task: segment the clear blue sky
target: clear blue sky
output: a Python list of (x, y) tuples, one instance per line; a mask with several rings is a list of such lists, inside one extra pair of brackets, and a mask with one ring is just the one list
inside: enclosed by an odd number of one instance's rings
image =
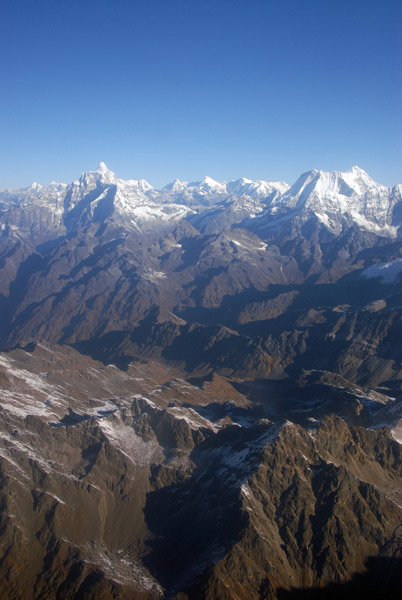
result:
[(219, 180), (244, 177), (294, 182), (299, 174), (312, 168), (345, 170), (357, 164), (378, 181), (387, 185), (402, 183), (402, 44), (402, 1), (393, 0), (2, 0), (0, 43), (0, 188), (27, 186), (34, 180), (44, 184), (52, 180), (69, 182), (87, 170), (95, 169), (101, 159), (122, 178), (144, 178), (158, 188), (174, 179), (198, 180), (207, 174)]

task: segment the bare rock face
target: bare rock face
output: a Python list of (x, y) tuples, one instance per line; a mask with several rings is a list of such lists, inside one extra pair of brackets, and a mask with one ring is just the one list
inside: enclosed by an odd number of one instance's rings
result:
[[(1, 597), (8, 598), (190, 598), (276, 598), (282, 589), (322, 587), (351, 580), (354, 573), (363, 573), (369, 557), (383, 556), (385, 562), (399, 555), (398, 528), (402, 518), (402, 446), (392, 438), (390, 427), (371, 428), (363, 406), (368, 406), (373, 424), (381, 418), (395, 428), (402, 413), (398, 403), (380, 395), (364, 399), (361, 390), (351, 384), (338, 408), (341, 415), (347, 402), (361, 402), (361, 410), (353, 413), (354, 426), (348, 425), (348, 416), (324, 416), (317, 422), (295, 405), (282, 409), (292, 420), (283, 421), (276, 402), (259, 401), (250, 383), (248, 398), (235, 389), (236, 381), (180, 379), (178, 371), (166, 370), (162, 364), (146, 361), (119, 373), (114, 366), (105, 367), (70, 350), (33, 345), (1, 355), (2, 382), (1, 397), (2, 422), (0, 460), (1, 472)], [(327, 397), (320, 400), (321, 414), (337, 405), (328, 402), (334, 389), (330, 375), (304, 378), (302, 386), (328, 386)], [(278, 389), (287, 403), (289, 392)]]
[(274, 319), (285, 313), (292, 304), (298, 294), (297, 290), (292, 290), (294, 291), (281, 293), (276, 297), (266, 301), (257, 302), (246, 305), (242, 312), (238, 315), (238, 323), (243, 324), (248, 322), (263, 321), (270, 319)]
[(70, 184), (33, 185), (27, 190), (0, 192), (0, 556), (0, 598), (6, 600), (171, 600), (258, 600), (399, 597), (401, 582), (402, 464), (402, 319), (401, 187), (386, 189), (356, 167), (346, 173), (313, 171), (303, 175), (294, 186), (242, 180), (222, 184), (209, 178), (190, 184), (177, 181), (159, 192), (143, 180), (122, 181), (103, 165)]
[[(265, 449), (263, 460), (254, 474), (241, 487), (242, 509), (247, 512), (247, 521), (237, 542), (226, 556), (217, 563), (209, 574), (201, 597), (205, 598), (238, 596), (244, 598), (276, 597), (276, 589), (324, 587), (330, 582), (347, 580), (347, 572), (362, 572), (368, 556), (376, 556), (401, 519), (400, 508), (388, 498), (400, 476), (400, 446), (396, 456), (391, 449), (391, 463), (396, 469), (390, 477), (379, 466), (378, 458), (366, 453), (359, 429), (351, 430), (344, 421), (333, 417), (325, 419), (314, 433), (289, 424), (282, 428), (277, 439)], [(343, 437), (347, 450), (340, 461), (339, 452), (339, 436)], [(387, 482), (382, 494), (373, 479), (374, 470), (379, 481)], [(337, 437), (335, 448), (328, 447), (328, 436)], [(378, 524), (378, 514), (383, 516)], [(233, 571), (237, 575), (233, 583)], [(266, 595), (260, 595), (264, 588)]]
[(45, 188), (36, 184), (26, 190), (0, 192), (0, 306), (5, 317), (0, 324), (0, 336), (3, 346), (14, 346), (31, 340), (54, 344), (87, 344), (86, 350), (94, 356), (95, 348), (105, 346), (105, 360), (123, 358), (128, 363), (137, 355), (160, 356), (182, 363), (189, 371), (203, 364), (213, 371), (252, 377), (283, 377), (302, 369), (322, 368), (370, 386), (401, 377), (399, 339), (401, 295), (400, 186), (390, 189), (375, 183), (363, 170), (355, 168), (345, 173), (312, 171), (303, 175), (290, 190), (285, 184), (243, 181), (221, 183), (208, 179), (192, 185), (179, 182), (159, 192), (143, 181), (122, 181), (104, 166), (67, 185), (53, 184)]

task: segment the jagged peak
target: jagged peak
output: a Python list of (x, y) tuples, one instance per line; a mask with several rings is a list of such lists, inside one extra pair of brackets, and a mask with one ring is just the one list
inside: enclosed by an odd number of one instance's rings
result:
[(43, 187), (42, 185), (35, 181), (27, 188), (27, 191), (38, 191), (42, 189), (43, 189)]
[(386, 187), (378, 183), (363, 169), (357, 166), (355, 166), (343, 173), (340, 173), (341, 178), (348, 183), (352, 185), (357, 193), (362, 193), (367, 188), (382, 188)]
[(182, 191), (188, 184), (189, 183), (185, 181), (181, 181), (181, 180), (177, 178), (172, 182), (163, 187), (163, 190), (172, 191)]
[(101, 162), (100, 162), (96, 171), (95, 170), (95, 174), (99, 176), (100, 179), (106, 183), (112, 183), (116, 182), (117, 179), (115, 173), (110, 170), (103, 161)]
[(226, 191), (226, 182), (219, 182), (209, 176), (204, 176), (202, 180), (197, 182), (193, 182), (189, 185), (193, 188), (200, 188), (201, 190), (205, 190), (217, 192), (222, 192)]
[(235, 180), (230, 181), (229, 184), (231, 184), (233, 186), (237, 185), (241, 186), (245, 186), (250, 184), (257, 183), (250, 179), (243, 177), (240, 178)]
[(96, 170), (97, 173), (104, 174), (108, 172), (111, 172), (103, 161), (102, 160), (99, 164), (97, 169)]
[(347, 173), (360, 174), (362, 173), (366, 175), (367, 175), (367, 172), (357, 165), (355, 165), (345, 172)]
[(355, 166), (345, 172), (339, 171), (328, 171), (313, 169), (302, 174), (293, 186), (288, 190), (287, 196), (304, 196), (314, 191), (318, 195), (323, 196), (337, 194), (347, 196), (351, 196), (355, 194), (361, 195), (370, 190), (382, 188), (385, 186), (376, 183), (362, 168)]
[(154, 189), (152, 185), (146, 180), (145, 179), (141, 179), (137, 181), (138, 187), (142, 190), (140, 191), (146, 192)]
[(103, 183), (117, 183), (117, 178), (115, 173), (110, 170), (102, 160), (95, 171), (87, 171), (81, 174), (80, 180), (76, 180), (72, 183), (75, 185), (87, 185), (99, 181)]
[(201, 182), (199, 183), (204, 184), (210, 186), (214, 186), (221, 185), (221, 183), (215, 180), (211, 177), (207, 175), (201, 180)]

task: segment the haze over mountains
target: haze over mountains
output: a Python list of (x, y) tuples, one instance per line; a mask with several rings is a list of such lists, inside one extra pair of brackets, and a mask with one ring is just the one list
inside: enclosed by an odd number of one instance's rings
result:
[(103, 164), (68, 185), (56, 183), (0, 192), (0, 322), (1, 474), (2, 527), (1, 598), (87, 598), (268, 599), (347, 594), (353, 597), (375, 597), (380, 576), (384, 593), (399, 589), (402, 555), (402, 395), (402, 185), (387, 189), (357, 166), (344, 173), (310, 170), (292, 184), (243, 179), (220, 183), (208, 177), (197, 183), (175, 181), (158, 191), (144, 180), (121, 180)]

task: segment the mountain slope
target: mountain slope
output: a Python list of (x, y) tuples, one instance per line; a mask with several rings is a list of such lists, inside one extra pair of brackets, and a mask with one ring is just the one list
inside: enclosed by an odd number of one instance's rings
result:
[(176, 181), (159, 191), (143, 180), (121, 180), (103, 164), (69, 184), (32, 185), (28, 190), (0, 192), (0, 479), (1, 527), (0, 598), (11, 600), (91, 598), (95, 600), (229, 600), (397, 596), (401, 585), (402, 459), (402, 302), (401, 185), (391, 189), (379, 185), (357, 166), (345, 173), (310, 171), (292, 186), (245, 179), (221, 183), (207, 177), (194, 183)]
[[(400, 244), (397, 235), (400, 188), (389, 190), (375, 183), (362, 171), (355, 168), (347, 174), (314, 172), (305, 175), (289, 190), (282, 194), (278, 186), (257, 182), (258, 194), (231, 197), (226, 190), (249, 191), (252, 183), (217, 184), (210, 180), (185, 187), (199, 193), (219, 190), (223, 202), (212, 208), (194, 204), (196, 195), (191, 198), (192, 209), (177, 202), (183, 189), (158, 192), (144, 181), (119, 179), (102, 164), (97, 171), (87, 173), (68, 186), (52, 184), (46, 188), (34, 187), (15, 195), (2, 193), (2, 236), (0, 242), (2, 303), (11, 315), (12, 343), (28, 338), (30, 330), (36, 338), (54, 341), (84, 339), (75, 323), (87, 322), (87, 337), (111, 330), (124, 330), (139, 322), (156, 303), (166, 311), (180, 311), (187, 307), (219, 307), (224, 297), (255, 289), (266, 291), (271, 284), (300, 284), (316, 275), (320, 281), (334, 281), (356, 269), (373, 265), (386, 255), (388, 259), (400, 257)], [(55, 313), (50, 330), (47, 315), (49, 310)], [(94, 318), (99, 324), (97, 331), (89, 324)], [(261, 188), (270, 194), (262, 199)], [(76, 331), (69, 335), (72, 326)]]
[[(307, 587), (347, 580), (351, 574), (363, 571), (368, 556), (385, 555), (389, 544), (397, 544), (397, 527), (402, 519), (401, 505), (402, 447), (393, 438), (388, 426), (376, 427), (379, 420), (395, 428), (402, 419), (401, 402), (374, 395), (367, 397), (356, 386), (343, 393), (343, 402), (325, 374), (310, 374), (302, 385), (318, 391), (314, 413), (321, 421), (306, 417), (305, 401), (283, 407), (289, 419), (283, 420), (274, 396), (257, 404), (234, 390), (235, 381), (204, 383), (202, 389), (162, 363), (147, 361), (132, 364), (124, 374), (111, 365), (106, 367), (67, 348), (33, 345), (0, 355), (1, 406), (0, 465), (2, 516), (1, 598), (118, 598), (122, 599), (191, 598), (276, 598), (278, 588)], [(399, 570), (393, 574), (392, 585), (401, 579)], [(29, 557), (22, 569), (18, 567), (23, 557)]]

